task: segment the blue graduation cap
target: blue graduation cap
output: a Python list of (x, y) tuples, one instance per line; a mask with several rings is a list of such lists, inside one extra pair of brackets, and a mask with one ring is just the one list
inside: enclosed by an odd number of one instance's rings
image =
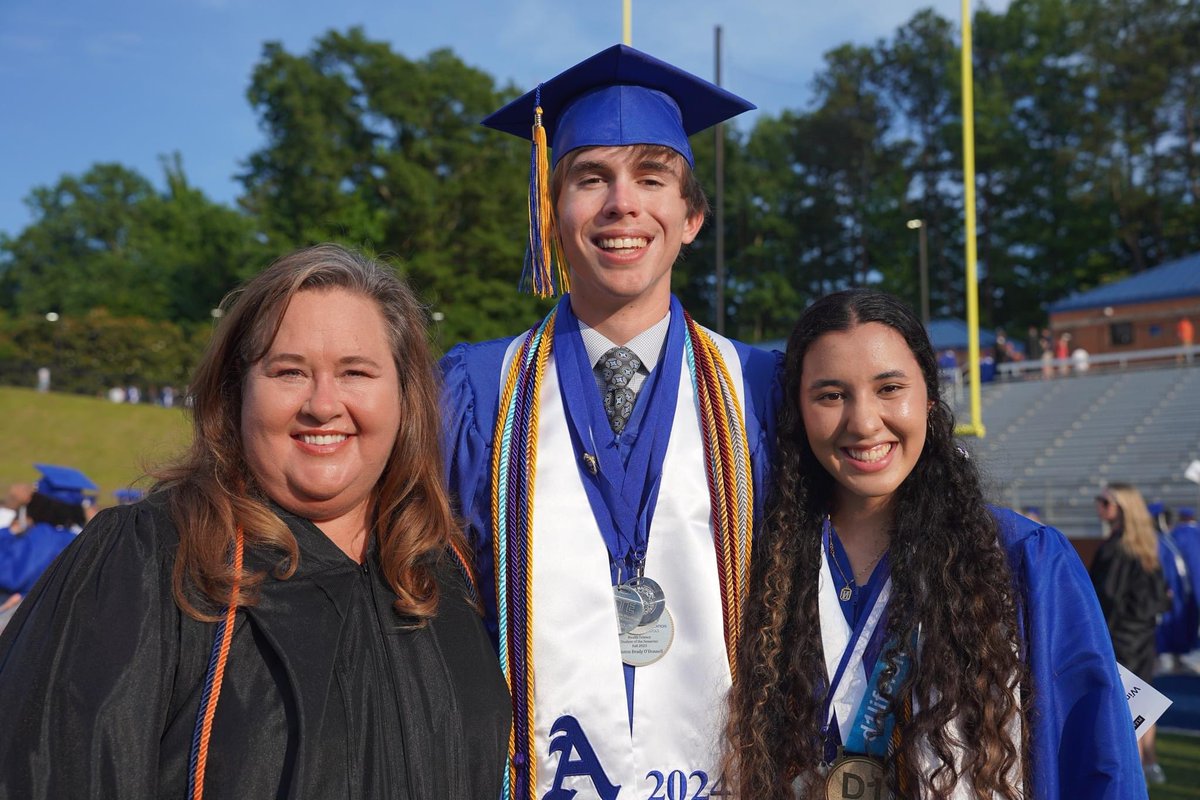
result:
[(1147, 508), (1151, 516), (1156, 517), (1164, 512), (1166, 506), (1161, 502), (1155, 502), (1148, 504)]
[[(530, 237), (525, 272), (530, 276), (534, 293), (543, 298), (569, 289), (569, 281), (557, 243), (549, 185), (547, 139), (553, 152), (555, 165), (567, 153), (583, 147), (659, 145), (674, 149), (694, 168), (688, 137), (756, 106), (714, 84), (621, 43), (608, 48), (571, 67), (482, 120), (482, 125), (533, 141), (529, 197)], [(552, 278), (556, 270), (559, 284)]]
[(483, 125), (527, 139), (534, 139), (534, 126), (541, 108), (540, 123), (548, 133), (556, 164), (566, 152), (583, 147), (658, 144), (677, 150), (694, 168), (694, 159), (687, 137), (756, 107), (751, 103), (712, 83), (626, 45), (618, 43), (573, 66), (484, 119)]
[(1188, 506), (1179, 506), (1176, 513), (1181, 517), (1195, 518), (1196, 514), (1195, 508)]
[(91, 499), (85, 492), (97, 492), (98, 486), (79, 470), (69, 467), (45, 464), (33, 464), (42, 475), (37, 484), (37, 492), (62, 502), (80, 506)]
[(137, 502), (143, 498), (144, 494), (143, 490), (136, 488), (121, 488), (112, 492), (120, 505), (129, 505)]

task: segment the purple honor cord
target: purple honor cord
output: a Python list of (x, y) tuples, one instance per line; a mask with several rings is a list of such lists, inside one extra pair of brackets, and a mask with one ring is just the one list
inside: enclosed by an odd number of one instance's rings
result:
[[(826, 743), (826, 762), (832, 762), (830, 751), (831, 731), (836, 728), (837, 719), (830, 719), (830, 711), (836, 690), (840, 685), (851, 660), (857, 644), (864, 632), (872, 611), (887, 580), (881, 577), (878, 581), (869, 582), (870, 589), (865, 598), (865, 605), (860, 611), (848, 642), (826, 692), (822, 713), (822, 735)], [(887, 625), (886, 608), (880, 616), (863, 655), (863, 666), (868, 675), (872, 675), (874, 665), (880, 654)], [(830, 526), (827, 520), (822, 531), (822, 552), (828, 552), (830, 547)], [(881, 561), (881, 576), (890, 571), (890, 553), (885, 553)], [(869, 686), (863, 698), (864, 704), (871, 691)]]
[[(613, 432), (603, 406), (592, 367), (567, 295), (560, 301), (553, 346), (561, 396), (577, 468), (596, 522), (610, 555), (611, 580), (615, 584), (633, 577), (646, 558), (649, 534), (662, 479), (662, 471), (677, 403), (686, 331), (682, 308), (673, 295), (671, 299), (671, 317), (662, 354), (638, 393), (638, 399), (626, 430), (620, 436)], [(630, 722), (632, 726), (634, 668), (626, 665), (625, 673)], [(596, 457), (599, 467), (594, 474), (584, 466), (584, 454)], [(628, 460), (622, 457), (623, 448), (628, 454)]]

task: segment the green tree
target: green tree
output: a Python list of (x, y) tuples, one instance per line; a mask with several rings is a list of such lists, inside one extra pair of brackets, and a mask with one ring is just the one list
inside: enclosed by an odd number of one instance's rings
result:
[(326, 34), (303, 56), (290, 55), (277, 43), (267, 44), (248, 93), (268, 140), (264, 147), (250, 156), (242, 179), (246, 189), (242, 204), (256, 215), (273, 245), (280, 250), (324, 240), (342, 241), (391, 257), (442, 319), (436, 334), (443, 344), (502, 335), (533, 323), (544, 306), (516, 293), (525, 247), (528, 145), (480, 127), (479, 120), (515, 93), (496, 89), (491, 78), (443, 49), (412, 61), (356, 29)]
[(114, 315), (176, 320), (205, 318), (224, 294), (266, 257), (261, 245), (256, 243), (252, 221), (236, 211), (214, 203), (188, 185), (178, 157), (163, 160), (167, 191), (161, 194), (141, 175), (118, 164), (97, 164), (81, 176), (63, 176), (55, 186), (35, 188), (28, 199), (35, 221), (17, 236), (0, 241), (0, 295), (6, 308), (21, 314), (44, 314), (52, 311), (76, 318), (95, 308), (105, 308)]

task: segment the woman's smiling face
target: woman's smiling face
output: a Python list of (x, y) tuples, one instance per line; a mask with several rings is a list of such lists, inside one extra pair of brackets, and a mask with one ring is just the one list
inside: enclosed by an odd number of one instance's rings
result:
[(250, 367), (243, 386), (242, 431), (246, 460), (260, 485), (272, 500), (291, 512), (319, 522), (355, 514), (365, 518), (372, 494), (394, 446), (401, 421), (398, 376), (383, 315), (373, 299), (340, 288), (302, 291), (293, 297), (267, 354)]
[(931, 402), (919, 364), (902, 335), (891, 327), (873, 322), (821, 335), (809, 347), (803, 357), (798, 402), (808, 442), (816, 458), (836, 480), (835, 503), (838, 508), (857, 507), (867, 509), (884, 505), (913, 470), (924, 447)]

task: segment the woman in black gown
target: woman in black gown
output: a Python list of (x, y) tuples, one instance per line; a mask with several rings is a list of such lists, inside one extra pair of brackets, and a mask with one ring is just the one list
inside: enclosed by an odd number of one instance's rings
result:
[[(1167, 589), (1159, 558), (1156, 532), (1144, 499), (1137, 489), (1126, 483), (1111, 483), (1096, 498), (1097, 514), (1111, 533), (1097, 551), (1090, 570), (1091, 577), (1111, 636), (1117, 661), (1148, 683), (1152, 680), (1157, 656), (1155, 635), (1158, 616), (1168, 607)], [(1155, 744), (1155, 728), (1151, 727), (1139, 740), (1139, 749), (1148, 783), (1161, 783), (1165, 781), (1161, 766), (1157, 762)]]
[(293, 253), (269, 267), (231, 297), (192, 385), (195, 434), (188, 453), (160, 474), (155, 491), (143, 502), (105, 511), (92, 522), (35, 587), (0, 640), (0, 798), (118, 797), (303, 798), (325, 797), (425, 799), (496, 797), (502, 777), (511, 711), (505, 686), (475, 606), (469, 577), (454, 554), (459, 538), (442, 484), (436, 385), (419, 304), (392, 272), (342, 248), (327, 245)]

